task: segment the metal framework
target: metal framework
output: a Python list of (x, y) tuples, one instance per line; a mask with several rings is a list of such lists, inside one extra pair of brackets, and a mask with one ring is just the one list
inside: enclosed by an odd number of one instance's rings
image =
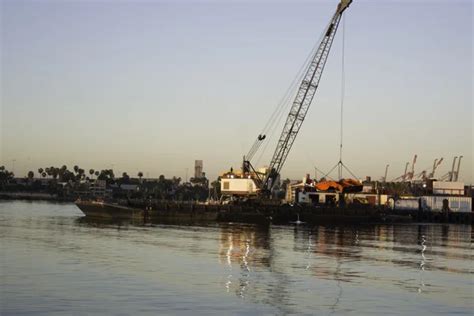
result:
[(337, 30), (344, 11), (353, 0), (342, 0), (338, 5), (337, 9), (333, 17), (317, 50), (316, 51), (299, 87), (278, 142), (270, 164), (270, 171), (263, 181), (263, 189), (271, 190), (284, 164), (297, 135), (301, 127), (317, 89)]

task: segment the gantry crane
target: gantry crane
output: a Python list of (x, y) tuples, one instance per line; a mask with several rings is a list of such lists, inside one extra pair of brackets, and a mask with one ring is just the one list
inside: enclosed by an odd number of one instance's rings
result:
[(317, 49), (312, 57), (311, 61), (305, 70), (304, 76), (300, 84), (280, 136), (269, 166), (265, 172), (257, 172), (250, 161), (261, 143), (267, 136), (260, 134), (250, 150), (248, 155), (244, 156), (242, 168), (242, 177), (252, 178), (258, 191), (269, 193), (276, 183), (280, 173), (308, 111), (318, 87), (335, 36), (344, 11), (345, 11), (353, 0), (341, 0), (331, 20)]
[(436, 170), (443, 160), (443, 158), (440, 158), (438, 161), (438, 158), (436, 158), (433, 163), (432, 168), (432, 170), (429, 174), (427, 170), (429, 168), (426, 168), (414, 177), (420, 180), (426, 181), (430, 179), (434, 179), (434, 177)]
[(462, 154), (460, 157), (459, 155), (458, 161), (457, 170), (454, 175), (453, 177), (453, 181), (457, 182), (458, 180), (460, 168), (461, 163), (461, 159), (463, 158)]
[(408, 181), (412, 181), (414, 179), (415, 173), (415, 166), (417, 159), (417, 155), (415, 154), (413, 159), (411, 171), (407, 174), (407, 179)]
[(383, 178), (383, 182), (385, 183), (387, 182), (387, 178), (388, 172), (389, 164), (387, 164), (385, 170), (384, 176)]
[(454, 170), (456, 163), (458, 157), (456, 155), (453, 159), (451, 170), (452, 171), (449, 171), (438, 179), (440, 181), (447, 181), (452, 182), (454, 179)]
[(453, 160), (451, 171), (449, 174), (449, 180), (451, 183), (454, 179), (454, 172), (456, 161), (458, 157), (456, 155)]
[(439, 160), (437, 159), (434, 160), (432, 171), (428, 176), (428, 178), (433, 179), (435, 177), (435, 173), (437, 169), (442, 162), (443, 161), (443, 157), (442, 156)]
[(407, 177), (407, 172), (409, 164), (409, 162), (406, 162), (404, 174), (401, 176), (403, 182), (405, 182), (405, 181)]

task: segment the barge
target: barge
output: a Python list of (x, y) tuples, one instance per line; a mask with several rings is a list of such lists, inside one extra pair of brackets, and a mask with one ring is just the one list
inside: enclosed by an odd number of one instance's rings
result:
[(472, 224), (472, 213), (460, 213), (455, 212), (445, 213), (429, 211), (409, 210), (393, 210), (382, 207), (377, 207), (366, 205), (353, 205), (345, 207), (327, 206), (279, 205), (234, 205), (206, 204), (179, 202), (135, 200), (124, 203), (109, 203), (98, 201), (76, 201), (76, 204), (88, 218), (100, 219), (131, 220), (149, 222), (168, 222), (179, 223), (202, 222), (239, 222), (257, 224), (288, 224), (298, 219), (308, 224), (336, 223), (355, 223), (359, 224), (368, 223), (404, 222), (447, 222)]
[(90, 201), (78, 200), (74, 202), (78, 208), (89, 218), (123, 220), (132, 220), (130, 219), (140, 220), (144, 218), (145, 214), (145, 210), (140, 208), (121, 205), (117, 203), (110, 203), (102, 201)]

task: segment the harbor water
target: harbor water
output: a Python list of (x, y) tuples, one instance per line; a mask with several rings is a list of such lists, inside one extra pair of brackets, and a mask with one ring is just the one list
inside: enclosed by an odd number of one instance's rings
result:
[(128, 315), (142, 314), (157, 315), (207, 315), (211, 314), (266, 315), (304, 314), (309, 315), (450, 315), (473, 315), (474, 280), (471, 225), (438, 224), (356, 225), (312, 225), (298, 224), (259, 226), (228, 223), (224, 224), (178, 225), (103, 222), (87, 220), (75, 205), (44, 202), (0, 201), (0, 315), (78, 315), (101, 314)]

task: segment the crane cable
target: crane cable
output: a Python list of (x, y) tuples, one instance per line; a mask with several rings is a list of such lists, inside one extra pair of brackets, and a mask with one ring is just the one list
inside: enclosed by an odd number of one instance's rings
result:
[(344, 108), (345, 88), (345, 19), (343, 15), (342, 20), (342, 45), (341, 78), (341, 91), (340, 112), (340, 145), (339, 158), (339, 162), (342, 163), (342, 159), (343, 139), (343, 112)]
[(285, 110), (288, 110), (297, 91), (297, 84), (301, 84), (301, 83), (306, 72), (313, 60), (320, 43), (325, 35), (328, 28), (332, 21), (330, 21), (311, 50), (304, 62), (298, 71), (291, 84), (284, 95), (279, 104), (267, 122), (264, 128), (249, 152), (251, 155), (250, 159), (259, 149), (262, 143), (259, 139), (261, 135), (267, 135), (270, 131), (270, 136), (266, 138), (266, 143), (257, 160), (256, 165), (258, 165), (276, 131), (276, 127), (279, 126), (285, 112)]
[(342, 18), (342, 42), (341, 65), (341, 90), (340, 113), (340, 132), (339, 155), (339, 162), (328, 172), (322, 177), (325, 178), (338, 167), (338, 174), (339, 180), (342, 179), (342, 172), (344, 168), (348, 173), (356, 179), (359, 178), (342, 163), (343, 138), (343, 122), (344, 124), (343, 117), (345, 94), (345, 15)]
[(311, 64), (313, 57), (316, 52), (318, 45), (315, 45), (308, 55), (306, 59), (298, 71), (290, 86), (286, 92), (284, 97), (281, 102), (280, 106), (273, 120), (269, 121), (270, 124), (267, 123), (266, 130), (265, 132), (270, 134), (265, 145), (258, 158), (256, 163), (259, 164), (261, 159), (266, 151), (271, 139), (273, 138), (278, 127), (283, 118), (285, 113), (287, 113), (292, 103), (292, 99), (294, 98), (294, 95), (297, 91), (297, 86), (303, 79), (305, 72)]
[[(304, 70), (308, 68), (316, 49), (318, 48), (316, 44), (312, 49), (296, 74), (290, 85), (284, 94), (274, 111), (271, 115), (258, 137), (246, 156), (247, 160), (250, 160), (259, 149), (264, 139), (261, 139), (261, 136), (266, 136), (269, 132), (271, 133), (270, 137), (271, 139), (275, 131), (275, 127), (278, 126), (285, 111), (290, 105), (291, 98), (295, 92), (296, 84), (302, 80), (304, 74)], [(267, 144), (262, 152), (264, 152), (267, 146)]]

